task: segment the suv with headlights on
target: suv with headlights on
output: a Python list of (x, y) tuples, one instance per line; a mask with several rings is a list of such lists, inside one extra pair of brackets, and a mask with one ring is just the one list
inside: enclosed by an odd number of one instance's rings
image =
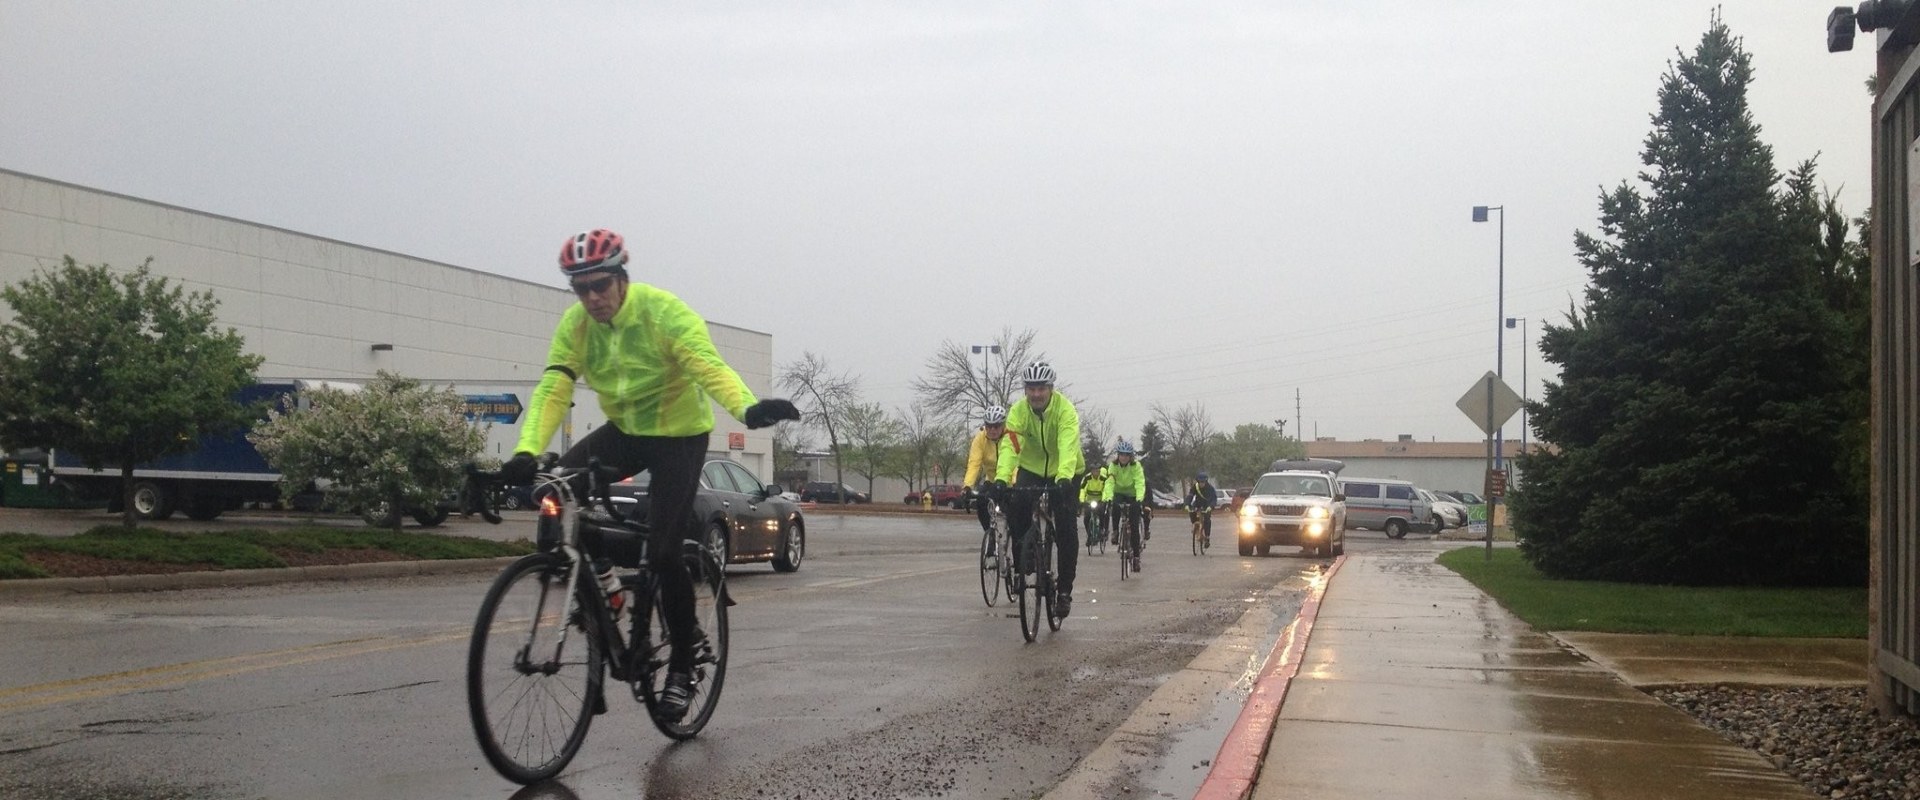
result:
[(1239, 509), (1237, 530), (1239, 555), (1266, 555), (1272, 546), (1300, 546), (1306, 552), (1326, 556), (1338, 556), (1344, 552), (1344, 531), (1346, 524), (1345, 497), (1338, 491), (1338, 473), (1345, 466), (1342, 462), (1325, 459), (1291, 459), (1274, 462), (1271, 470), (1258, 479)]

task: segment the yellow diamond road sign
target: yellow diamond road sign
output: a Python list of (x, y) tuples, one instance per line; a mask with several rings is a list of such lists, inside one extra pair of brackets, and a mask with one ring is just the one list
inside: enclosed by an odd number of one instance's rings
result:
[[(1480, 379), (1475, 381), (1470, 389), (1455, 404), (1485, 433), (1490, 436), (1517, 412), (1522, 404), (1522, 399), (1493, 372), (1489, 371)], [(1488, 398), (1492, 397), (1491, 414), (1490, 420)]]

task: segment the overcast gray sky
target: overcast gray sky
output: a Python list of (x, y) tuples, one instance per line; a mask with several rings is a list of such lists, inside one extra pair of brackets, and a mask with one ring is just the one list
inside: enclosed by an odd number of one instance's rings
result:
[[(624, 234), (637, 256), (636, 278), (673, 290), (709, 319), (774, 334), (776, 365), (811, 349), (860, 377), (868, 398), (896, 407), (910, 403), (909, 383), (942, 340), (983, 343), (1005, 326), (1034, 329), (1077, 403), (1107, 409), (1132, 439), (1154, 404), (1205, 403), (1217, 428), (1295, 416), (1295, 390), (1307, 436), (1479, 440), (1453, 402), (1495, 362), (1497, 225), (1470, 222), (1471, 205), (1505, 205), (1506, 315), (1556, 323), (1587, 282), (1571, 248), (1575, 230), (1596, 230), (1598, 192), (1635, 176), (1659, 81), (1679, 47), (1691, 53), (1717, 4), (1703, 0), (1060, 3), (115, 2), (0, 0), (0, 167), (555, 285), (559, 243), (579, 229), (607, 226)], [(1813, 156), (1850, 217), (1868, 206), (1870, 35), (1850, 54), (1825, 53), (1822, 24), (1834, 1), (1729, 0), (1721, 13), (1756, 61), (1751, 106), (1781, 170)], [(1507, 381), (1519, 389), (1524, 356), (1534, 389), (1553, 375), (1513, 330), (1506, 338)]]

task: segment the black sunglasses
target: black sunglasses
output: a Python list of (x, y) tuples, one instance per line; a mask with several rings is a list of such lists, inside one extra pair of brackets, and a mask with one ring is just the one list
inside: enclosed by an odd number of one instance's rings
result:
[(608, 276), (595, 281), (585, 282), (574, 282), (569, 285), (578, 297), (583, 297), (604, 292), (617, 280), (617, 276)]

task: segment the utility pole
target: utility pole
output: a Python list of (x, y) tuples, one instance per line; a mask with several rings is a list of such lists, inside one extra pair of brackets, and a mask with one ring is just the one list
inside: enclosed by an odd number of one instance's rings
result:
[(1301, 393), (1299, 388), (1296, 388), (1296, 403), (1295, 436), (1298, 440), (1304, 435), (1304, 431), (1301, 426)]

